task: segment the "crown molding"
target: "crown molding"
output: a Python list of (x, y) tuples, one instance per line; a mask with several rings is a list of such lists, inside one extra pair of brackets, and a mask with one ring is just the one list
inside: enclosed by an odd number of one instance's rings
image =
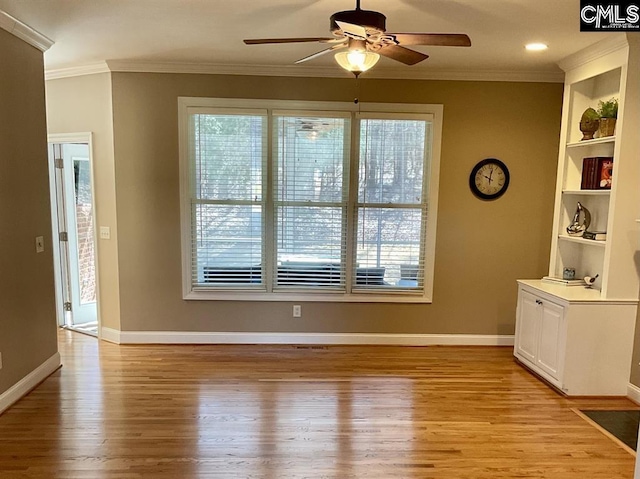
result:
[(26, 42), (44, 52), (50, 48), (55, 42), (5, 12), (0, 10), (0, 27), (10, 33)]
[[(352, 78), (351, 74), (337, 67), (283, 65), (282, 66), (254, 65), (232, 65), (197, 63), (159, 62), (143, 62), (124, 60), (106, 60), (107, 68), (113, 72), (193, 74), (236, 75), (259, 76), (315, 77), (320, 78)], [(363, 74), (362, 78), (377, 79), (449, 80), (462, 81), (540, 82), (549, 83), (564, 83), (564, 73), (560, 71), (543, 72), (539, 71), (455, 71), (413, 70), (405, 68), (378, 68)]]
[(348, 78), (352, 75), (347, 72), (338, 68), (333, 68), (314, 66), (297, 66), (293, 65), (281, 66), (255, 65), (233, 65), (202, 63), (172, 62), (153, 62), (122, 60), (107, 60), (108, 67), (113, 72), (156, 73), (189, 74), (241, 75), (256, 76), (282, 76), (303, 77)]
[(71, 67), (48, 70), (45, 71), (45, 80), (52, 80), (73, 77), (95, 74), (102, 73), (108, 73), (111, 71), (106, 62), (98, 62), (89, 64)]
[[(351, 74), (337, 67), (307, 66), (232, 65), (200, 63), (156, 62), (130, 61), (126, 60), (107, 60), (107, 61), (72, 67), (48, 70), (44, 73), (46, 80), (50, 80), (109, 72), (185, 74), (228, 75), (287, 77), (338, 78), (352, 78)], [(381, 68), (366, 73), (362, 78), (369, 79), (400, 79), (423, 80), (462, 81), (534, 82), (539, 83), (564, 83), (564, 75), (563, 71), (495, 71), (413, 70), (405, 68)]]
[(572, 70), (597, 59), (628, 46), (628, 41), (625, 33), (619, 33), (600, 41), (581, 50), (559, 61), (558, 66), (565, 72)]

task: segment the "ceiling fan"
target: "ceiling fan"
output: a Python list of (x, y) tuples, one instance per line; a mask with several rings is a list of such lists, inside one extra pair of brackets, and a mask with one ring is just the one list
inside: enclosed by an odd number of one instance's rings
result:
[(336, 52), (335, 59), (344, 68), (357, 76), (375, 65), (381, 55), (408, 65), (414, 65), (428, 58), (428, 55), (405, 47), (407, 45), (450, 46), (470, 47), (472, 43), (466, 34), (425, 33), (386, 33), (386, 16), (376, 11), (362, 10), (360, 6), (360, 0), (356, 0), (356, 9), (338, 12), (330, 16), (330, 30), (334, 37), (271, 38), (267, 39), (244, 39), (246, 45), (315, 42), (331, 45), (325, 49), (300, 59), (294, 63), (298, 64), (311, 60), (331, 52)]

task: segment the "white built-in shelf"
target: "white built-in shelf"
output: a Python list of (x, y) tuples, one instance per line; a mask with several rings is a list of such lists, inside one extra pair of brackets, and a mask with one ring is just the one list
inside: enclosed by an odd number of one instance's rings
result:
[(567, 148), (584, 147), (597, 144), (614, 143), (615, 141), (615, 136), (611, 136), (607, 137), (597, 138), (591, 140), (587, 140), (575, 142), (567, 143)]
[(592, 246), (601, 247), (605, 247), (607, 241), (601, 241), (591, 240), (585, 239), (581, 237), (574, 237), (566, 235), (559, 235), (558, 240), (582, 244)]
[(606, 189), (602, 189), (600, 190), (563, 190), (562, 193), (566, 195), (578, 195), (599, 196), (609, 196), (612, 190)]

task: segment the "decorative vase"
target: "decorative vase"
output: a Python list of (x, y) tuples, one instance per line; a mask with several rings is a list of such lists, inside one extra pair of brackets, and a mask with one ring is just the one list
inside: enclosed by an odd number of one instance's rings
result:
[(591, 221), (591, 215), (588, 209), (578, 202), (576, 211), (573, 217), (572, 222), (566, 229), (569, 236), (576, 237), (581, 237), (590, 225)]
[(593, 139), (595, 132), (599, 129), (600, 121), (597, 112), (592, 108), (588, 108), (582, 115), (581, 119), (579, 124), (580, 130), (583, 134), (581, 141)]
[(615, 128), (617, 119), (615, 118), (601, 118), (599, 121), (599, 136), (604, 137), (613, 136), (615, 132)]

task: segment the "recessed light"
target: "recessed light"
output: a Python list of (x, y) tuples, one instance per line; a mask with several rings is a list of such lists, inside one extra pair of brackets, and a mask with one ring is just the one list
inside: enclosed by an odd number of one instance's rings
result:
[(542, 43), (530, 43), (525, 46), (526, 50), (531, 51), (542, 51), (547, 49), (548, 47), (546, 44)]

